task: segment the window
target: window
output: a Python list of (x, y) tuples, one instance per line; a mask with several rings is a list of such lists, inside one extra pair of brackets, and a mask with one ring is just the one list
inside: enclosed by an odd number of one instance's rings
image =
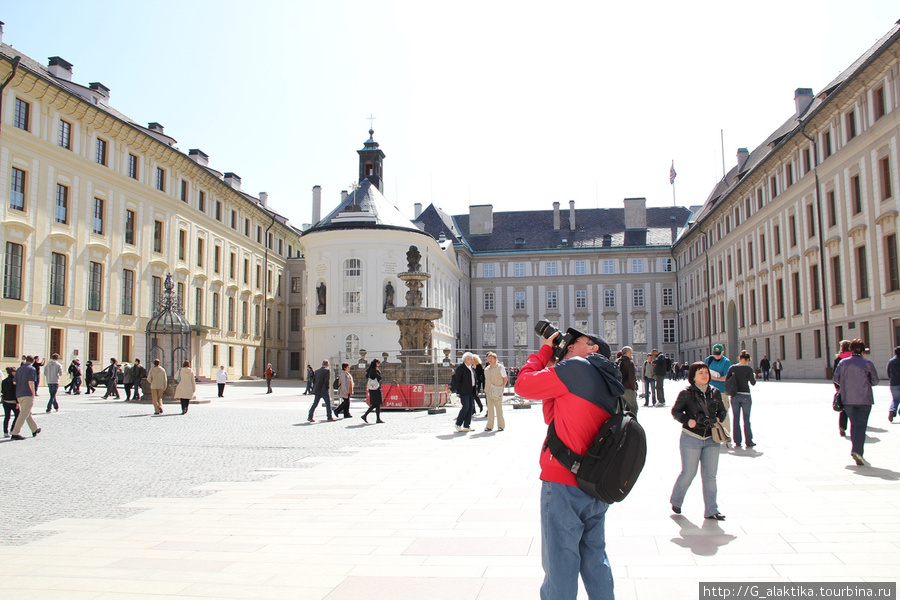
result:
[(125, 243), (132, 245), (135, 245), (135, 215), (134, 211), (126, 210), (124, 239)]
[(738, 247), (736, 251), (736, 257), (737, 271), (738, 275), (741, 275), (743, 271), (742, 248)]
[(95, 161), (99, 164), (106, 166), (107, 164), (107, 143), (105, 140), (98, 138), (96, 144)]
[(189, 198), (188, 187), (188, 182), (182, 178), (180, 188), (181, 186), (181, 193), (180, 197), (183, 202), (187, 203)]
[(748, 240), (747, 248), (748, 248), (747, 252), (748, 264), (749, 269), (754, 269), (754, 263), (753, 242)]
[(879, 175), (879, 181), (881, 192), (881, 200), (889, 199), (892, 195), (892, 184), (889, 157), (880, 158), (878, 167)]
[(126, 315), (134, 315), (134, 309), (133, 297), (134, 289), (134, 271), (125, 269), (127, 270), (123, 270), (123, 278), (122, 282), (123, 286), (122, 293), (122, 313)]
[(739, 321), (739, 328), (744, 328), (746, 324), (745, 323), (745, 306), (744, 295), (740, 294), (738, 297), (738, 303), (739, 307), (738, 311)]
[(90, 262), (88, 300), (88, 310), (98, 311), (102, 310), (102, 274), (103, 276), (102, 264), (94, 262)]
[(817, 329), (813, 331), (814, 335), (814, 344), (815, 358), (822, 358), (822, 347), (821, 330)]
[(812, 310), (817, 310), (821, 309), (820, 282), (819, 277), (819, 269), (818, 265), (810, 265), (810, 295), (812, 299)]
[(790, 187), (794, 183), (793, 174), (793, 167), (792, 163), (787, 163), (785, 166), (785, 188)]
[(236, 254), (232, 251), (229, 258), (229, 279), (236, 279)]
[(614, 319), (607, 319), (603, 321), (604, 333), (604, 338), (608, 343), (613, 345), (618, 344), (618, 322)]
[(156, 167), (155, 187), (157, 190), (165, 192), (166, 174), (165, 170), (160, 167)]
[(632, 273), (643, 273), (643, 259), (632, 259)]
[(873, 117), (875, 121), (879, 119), (886, 113), (886, 107), (884, 90), (884, 86), (881, 86), (872, 91), (873, 109)]
[(774, 255), (777, 256), (781, 254), (781, 247), (780, 226), (776, 224), (773, 227), (773, 237), (774, 251)]
[(290, 331), (295, 332), (301, 331), (301, 310), (299, 309), (292, 308), (290, 314)]
[(345, 314), (362, 312), (362, 264), (360, 259), (352, 258), (344, 261), (343, 266), (343, 277), (342, 310)]
[(759, 238), (760, 256), (760, 262), (765, 262), (767, 259), (766, 251), (765, 236), (764, 234), (760, 234)]
[(236, 211), (232, 209), (230, 212), (230, 225), (232, 229), (237, 230), (237, 215)]
[(104, 227), (104, 200), (98, 198), (94, 198), (94, 209), (92, 231), (95, 234), (103, 235), (105, 230)]
[(205, 243), (203, 238), (197, 238), (197, 260), (196, 262), (198, 267), (203, 267), (204, 261), (204, 247)]
[[(245, 258), (243, 262), (243, 283), (249, 285), (249, 273), (250, 263), (249, 259)], [(293, 279), (299, 279), (298, 277)], [(292, 285), (294, 283), (292, 279)], [(299, 281), (298, 284), (299, 286)]]
[(16, 98), (15, 103), (13, 125), (18, 128), (28, 131), (29, 127), (30, 105), (22, 99)]
[(162, 253), (163, 241), (163, 222), (158, 220), (154, 221), (153, 246), (153, 251), (158, 253)]
[(634, 319), (632, 323), (632, 335), (634, 343), (638, 344), (642, 344), (646, 343), (646, 323), (645, 319)]
[(55, 305), (61, 306), (65, 305), (66, 285), (66, 258), (65, 254), (51, 253), (50, 278), (50, 290), (49, 303)]
[(585, 260), (575, 261), (575, 275), (586, 275), (586, 264)]
[(25, 187), (26, 179), (25, 172), (13, 166), (11, 175), (10, 196), (10, 201), (9, 208), (17, 210), (24, 211), (25, 207)]
[(776, 299), (777, 319), (785, 319), (784, 291), (784, 284), (783, 279), (777, 279), (776, 282)]
[(23, 251), (23, 246), (12, 242), (6, 242), (5, 251), (5, 256), (3, 294), (3, 298), (21, 300), (22, 283)]
[(62, 354), (62, 338), (63, 330), (56, 328), (50, 328), (50, 354)]
[(218, 345), (214, 344), (212, 346), (212, 364), (215, 365), (219, 364), (219, 349)]
[(521, 262), (514, 263), (514, 276), (519, 277), (525, 276), (525, 264)]
[(616, 306), (616, 295), (614, 289), (605, 289), (604, 292), (604, 307), (611, 308)]
[(214, 292), (212, 298), (213, 301), (212, 306), (212, 320), (211, 325), (215, 328), (219, 328), (219, 320), (220, 296), (218, 292)]
[(763, 189), (758, 187), (757, 192), (757, 208), (758, 210), (763, 208), (764, 204), (764, 200)]
[(514, 346), (524, 346), (528, 345), (528, 323), (521, 321), (516, 321), (514, 324)]
[(604, 274), (615, 274), (614, 260), (603, 260), (603, 270)]
[(257, 264), (256, 267), (256, 278), (255, 276), (256, 283), (256, 287), (259, 291), (261, 284), (261, 265)]
[[(291, 293), (302, 293), (302, 278), (298, 277), (292, 277), (291, 282)], [(244, 264), (248, 264), (246, 260)]]
[(255, 316), (254, 317), (254, 335), (258, 337), (260, 336), (260, 317), (261, 309), (259, 305), (256, 305), (254, 311)]
[(221, 221), (222, 221), (222, 202), (220, 201), (216, 201), (215, 206), (215, 216), (216, 220)]
[(495, 300), (494, 296), (494, 292), (484, 292), (483, 299), (484, 311), (495, 311), (494, 300)]
[(675, 319), (669, 318), (663, 320), (663, 343), (671, 344), (676, 342), (675, 334)]
[(839, 256), (836, 256), (831, 259), (831, 271), (833, 286), (832, 284), (833, 305), (839, 305), (843, 304), (842, 285), (842, 280), (841, 261)]
[(182, 229), (179, 230), (178, 251), (178, 259), (182, 261), (186, 260), (186, 254), (187, 232)]
[(221, 267), (221, 246), (216, 245), (214, 248), (214, 273), (220, 273)]
[(750, 290), (750, 324), (754, 326), (757, 322), (757, 309), (756, 290)]
[(487, 263), (483, 265), (483, 276), (488, 278), (494, 277), (494, 263)]
[(57, 183), (56, 191), (55, 222), (65, 224), (67, 223), (67, 213), (68, 197), (69, 187)]
[(256, 234), (257, 243), (262, 243), (262, 230), (261, 226), (257, 226), (257, 236)]
[(790, 247), (796, 247), (797, 243), (796, 216), (790, 214), (788, 221), (789, 225), (788, 230)]
[(235, 302), (233, 297), (228, 297), (227, 308), (227, 331), (235, 331)]
[(58, 146), (67, 149), (71, 149), (71, 124), (64, 120), (60, 120), (58, 130)]
[(546, 262), (546, 276), (555, 276), (558, 274), (557, 269), (557, 262)]
[(847, 138), (848, 141), (852, 139), (857, 136), (856, 112), (855, 110), (851, 110), (846, 114)]
[(153, 276), (151, 280), (151, 296), (150, 300), (151, 306), (151, 314), (156, 314), (160, 307), (160, 303), (162, 295), (162, 279), (158, 276)]
[(792, 274), (793, 301), (794, 307), (793, 315), (801, 315), (803, 311), (800, 283), (800, 274), (796, 272)]
[(667, 287), (662, 289), (663, 302), (663, 306), (674, 306), (674, 288), (670, 287)]
[(802, 344), (802, 335), (799, 331), (795, 335), (796, 355), (796, 359), (800, 361), (803, 357)]
[(199, 287), (195, 288), (195, 324), (202, 325), (203, 321), (202, 317), (203, 313), (203, 289)]
[(496, 346), (496, 322), (484, 322), (483, 325), (483, 338), (482, 342), (484, 346)]
[(815, 237), (815, 212), (813, 204), (808, 204), (806, 207), (807, 234), (809, 238)]
[(633, 307), (644, 307), (644, 290), (641, 288), (634, 288), (633, 291)]
[(869, 298), (869, 284), (867, 270), (867, 255), (865, 246), (856, 247), (857, 278), (858, 288), (858, 294), (857, 299), (864, 299)]
[(770, 198), (775, 199), (778, 194), (778, 187), (777, 176), (773, 175), (770, 179)]
[(175, 297), (177, 305), (181, 309), (183, 310), (185, 294), (185, 287), (183, 282), (178, 282), (176, 285), (176, 295)]
[(886, 273), (887, 291), (891, 292), (900, 290), (900, 271), (898, 271), (898, 251), (897, 238), (896, 234), (892, 234), (885, 237), (885, 263)]
[(202, 191), (198, 191), (198, 210), (205, 213), (206, 203), (206, 194)]
[(832, 154), (831, 131), (824, 131), (822, 137), (822, 147), (823, 159), (830, 157)]
[(95, 361), (99, 360), (100, 352), (100, 336), (99, 332), (89, 332), (88, 337), (88, 360)]
[(514, 310), (525, 310), (526, 306), (525, 297), (525, 291), (514, 291)]
[(836, 203), (835, 192), (832, 190), (826, 192), (826, 205), (828, 213), (828, 218), (829, 226), (835, 226), (837, 222), (837, 216)]
[(850, 193), (852, 206), (855, 214), (861, 213), (863, 209), (860, 183), (860, 179), (859, 175), (855, 175), (850, 178)]
[(358, 357), (360, 349), (360, 344), (358, 336), (354, 334), (351, 334), (346, 337), (345, 342), (345, 351), (348, 357)]
[(663, 258), (661, 260), (662, 272), (673, 272), (673, 259), (669, 258)]
[(17, 343), (18, 329), (18, 325), (4, 324), (3, 356), (6, 358), (19, 358)]
[(129, 153), (127, 161), (127, 173), (128, 177), (136, 180), (139, 178), (138, 165), (138, 157)]
[(250, 237), (250, 220), (249, 218), (245, 218), (244, 225), (244, 235), (248, 237)]
[(587, 298), (587, 294), (586, 290), (575, 290), (575, 308), (583, 309), (587, 307), (587, 303), (586, 298)]
[(812, 170), (812, 164), (810, 147), (807, 147), (802, 151), (803, 173), (807, 173)]
[(546, 306), (548, 310), (553, 310), (558, 309), (558, 292), (554, 290), (550, 290), (546, 292)]
[(132, 354), (133, 338), (129, 335), (123, 335), (121, 341), (121, 353), (120, 358), (122, 362), (130, 362)]

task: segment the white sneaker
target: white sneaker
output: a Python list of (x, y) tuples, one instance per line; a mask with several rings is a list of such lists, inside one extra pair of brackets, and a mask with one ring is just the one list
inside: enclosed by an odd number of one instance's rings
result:
[(455, 431), (458, 432), (463, 432), (463, 428), (461, 426), (457, 425), (455, 425)]
[(474, 431), (470, 428), (464, 426), (459, 429), (460, 432), (469, 432)]

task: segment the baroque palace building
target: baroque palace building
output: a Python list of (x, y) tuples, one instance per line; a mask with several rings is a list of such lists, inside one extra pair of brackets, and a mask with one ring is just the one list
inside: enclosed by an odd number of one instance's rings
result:
[(840, 340), (859, 338), (867, 343), (880, 373), (900, 341), (900, 270), (898, 266), (898, 240), (900, 111), (896, 111), (900, 94), (900, 27), (895, 25), (884, 37), (816, 95), (808, 87), (795, 90), (795, 112), (754, 150), (738, 149), (736, 163), (714, 189), (672, 248), (678, 273), (679, 327), (684, 360), (694, 361), (706, 357), (712, 344), (722, 342), (733, 361), (742, 348), (747, 348), (756, 364), (764, 354), (771, 360), (781, 359), (788, 377), (811, 378), (830, 376), (830, 368)]

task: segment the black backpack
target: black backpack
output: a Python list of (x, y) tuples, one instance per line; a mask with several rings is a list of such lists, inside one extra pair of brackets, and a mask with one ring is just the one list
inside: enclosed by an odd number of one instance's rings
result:
[(450, 393), (457, 393), (458, 391), (458, 385), (456, 375), (455, 371), (451, 377), (449, 384), (449, 389)]
[(632, 413), (626, 411), (623, 397), (617, 400), (617, 411), (601, 427), (585, 455), (577, 454), (567, 447), (558, 436), (553, 421), (549, 426), (545, 446), (560, 463), (574, 473), (579, 487), (590, 496), (601, 500), (609, 504), (623, 500), (633, 488), (645, 464), (647, 448), (645, 431)]

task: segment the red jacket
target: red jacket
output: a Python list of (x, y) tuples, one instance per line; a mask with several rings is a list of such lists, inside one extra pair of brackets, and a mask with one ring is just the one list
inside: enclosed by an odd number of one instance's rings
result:
[[(584, 455), (602, 425), (616, 409), (617, 398), (624, 393), (620, 371), (610, 360), (598, 354), (591, 354), (587, 359), (575, 357), (562, 361), (551, 368), (546, 366), (552, 355), (553, 347), (544, 344), (537, 354), (532, 354), (520, 370), (515, 385), (516, 394), (526, 398), (542, 399), (545, 424), (554, 421), (557, 435), (574, 452)], [(547, 447), (542, 447), (540, 459), (542, 480), (568, 485), (577, 486), (575, 475), (556, 461)]]

